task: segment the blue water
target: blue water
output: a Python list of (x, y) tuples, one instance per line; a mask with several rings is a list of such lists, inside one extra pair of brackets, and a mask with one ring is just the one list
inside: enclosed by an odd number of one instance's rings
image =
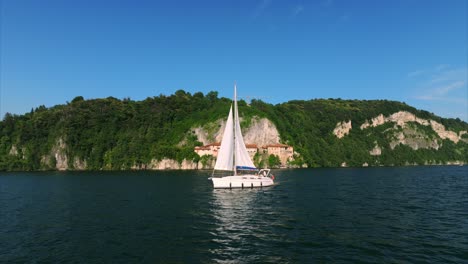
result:
[(315, 262), (398, 263), (432, 262), (437, 263), (468, 263), (468, 166), (423, 167), (340, 169), (303, 169), (274, 171), (278, 185), (269, 188), (236, 190), (213, 190), (208, 179), (210, 171), (120, 172), (86, 172), (0, 173), (0, 263), (26, 262), (47, 263), (307, 263)]

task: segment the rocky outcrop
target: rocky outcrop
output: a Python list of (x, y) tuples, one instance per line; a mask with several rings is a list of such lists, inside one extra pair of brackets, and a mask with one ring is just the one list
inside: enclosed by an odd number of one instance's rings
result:
[(20, 147), (19, 151), (17, 146), (13, 144), (11, 148), (10, 147), (9, 155), (16, 156), (22, 155), (22, 159), (26, 159), (26, 148), (24, 147)]
[[(438, 149), (441, 147), (439, 139), (447, 139), (457, 143), (461, 140), (468, 141), (467, 139), (461, 137), (468, 132), (466, 131), (461, 131), (458, 135), (455, 131), (446, 130), (445, 126), (433, 120), (428, 120), (420, 118), (411, 113), (404, 111), (400, 111), (386, 117), (381, 114), (367, 121), (359, 127), (362, 130), (372, 127), (376, 127), (389, 122), (395, 123), (395, 126), (384, 131), (384, 133), (388, 133), (392, 140), (388, 146), (393, 149), (400, 144), (410, 146), (413, 150), (424, 149)], [(342, 138), (348, 134), (352, 128), (351, 121), (346, 122), (342, 122), (338, 123), (333, 132), (338, 138)], [(437, 134), (438, 138), (434, 138), (428, 135), (424, 131), (417, 127), (419, 125), (426, 126), (430, 126), (433, 131)], [(373, 156), (377, 156), (381, 155), (382, 151), (381, 147), (376, 146), (368, 152)]]
[(403, 128), (407, 127), (408, 123), (414, 122), (424, 126), (430, 126), (437, 134), (441, 139), (448, 139), (454, 142), (454, 143), (458, 143), (462, 138), (463, 134), (467, 134), (467, 131), (462, 131), (458, 134), (452, 131), (446, 130), (445, 126), (433, 120), (428, 120), (416, 117), (414, 114), (405, 111), (401, 111), (393, 114), (385, 118), (382, 114), (374, 118), (370, 121), (367, 121), (359, 127), (361, 130), (370, 127), (375, 127), (384, 124), (388, 122), (394, 122), (399, 126)]
[[(280, 138), (279, 133), (275, 125), (271, 121), (266, 118), (253, 117), (250, 123), (250, 126), (242, 129), (244, 141), (248, 144), (256, 144), (260, 146), (271, 144), (276, 144), (280, 142)], [(226, 124), (225, 120), (220, 119), (218, 121), (202, 126), (197, 127), (192, 129), (192, 132), (196, 135), (198, 139), (203, 145), (207, 145), (214, 142), (221, 142), (223, 134)]]
[(226, 122), (225, 120), (220, 119), (218, 121), (194, 128), (193, 127), (192, 132), (197, 136), (198, 140), (198, 141), (202, 142), (203, 145), (207, 145), (214, 142), (220, 142), (222, 138), (222, 134), (225, 128)]
[(427, 126), (431, 123), (427, 120), (416, 117), (414, 114), (404, 111), (399, 111), (387, 117), (385, 117), (381, 114), (370, 121), (371, 122), (367, 121), (363, 124), (360, 127), (361, 130), (370, 127), (374, 127), (385, 124), (385, 123), (389, 122), (393, 122), (400, 126), (404, 127), (406, 123), (410, 122), (414, 122)]
[(56, 169), (60, 171), (63, 171), (68, 169), (68, 156), (67, 156), (65, 151), (66, 149), (66, 145), (63, 139), (59, 138), (56, 143), (52, 149), (52, 154), (55, 158), (56, 162)]
[(446, 163), (448, 164), (446, 165), (460, 165), (458, 166), (463, 165), (464, 165), (466, 164), (462, 161), (450, 161)]
[(361, 130), (366, 128), (370, 126), (375, 127), (381, 125), (385, 123), (385, 119), (383, 115), (381, 113), (380, 115), (372, 119), (370, 123), (366, 119), (366, 122), (360, 126), (360, 128)]
[(433, 130), (443, 139), (448, 139), (456, 143), (460, 140), (463, 133), (466, 133), (466, 131), (461, 131), (459, 136), (458, 134), (452, 131), (447, 131), (443, 125), (435, 121), (431, 120), (430, 119), (430, 124)]
[(14, 156), (18, 155), (18, 151), (16, 145), (12, 145), (12, 146), (9, 152), (9, 155), (14, 155)]
[(85, 160), (84, 161), (77, 157), (74, 157), (73, 162), (73, 168), (76, 170), (85, 170), (87, 168), (87, 164)]
[(254, 117), (251, 121), (251, 125), (243, 131), (244, 142), (249, 143), (256, 144), (262, 146), (272, 144), (278, 144), (280, 141), (280, 136), (278, 131), (276, 127), (269, 119), (263, 118)]
[(186, 170), (209, 169), (213, 169), (215, 160), (211, 160), (204, 164), (200, 161), (201, 162), (194, 162), (190, 160), (183, 160), (181, 164), (177, 160), (170, 159), (164, 158), (166, 159), (158, 160), (154, 159), (148, 164), (144, 164), (134, 165), (129, 169), (136, 170)]
[(373, 149), (369, 151), (369, 154), (373, 156), (380, 156), (382, 152), (382, 149), (376, 144), (374, 148)]
[(346, 122), (344, 121), (337, 123), (337, 124), (334, 130), (333, 129), (333, 134), (339, 138), (341, 138), (348, 134), (349, 134), (350, 130), (352, 129), (352, 125), (351, 121)]
[(186, 160), (184, 159), (181, 164), (177, 161), (172, 159), (163, 159), (159, 161), (155, 159), (153, 159), (150, 164), (146, 167), (146, 169), (157, 170), (165, 170), (174, 169), (187, 170), (191, 170), (198, 169), (199, 165), (198, 163), (192, 161)]
[(406, 145), (410, 147), (414, 150), (423, 149), (428, 149), (430, 148), (438, 150), (440, 146), (437, 139), (430, 139), (426, 137), (426, 135), (416, 130), (406, 128), (401, 132), (395, 133), (394, 140), (390, 142), (390, 148), (393, 149), (399, 144)]

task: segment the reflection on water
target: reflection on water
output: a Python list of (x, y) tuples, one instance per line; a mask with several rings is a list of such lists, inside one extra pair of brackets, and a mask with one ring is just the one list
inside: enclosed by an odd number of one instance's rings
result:
[(410, 262), (465, 263), (467, 258), (468, 209), (468, 167), (446, 167), (286, 170), (276, 173), (278, 186), (259, 189), (214, 190), (211, 183), (203, 172), (117, 172), (99, 173), (93, 172), (65, 173), (67, 177), (58, 177), (53, 173), (13, 173), (0, 176), (0, 263), (115, 263), (330, 263), (391, 263)]
[(285, 225), (280, 222), (288, 219), (281, 215), (281, 210), (273, 209), (272, 188), (266, 188), (264, 189), (253, 189), (235, 190), (219, 189), (213, 190), (213, 199), (210, 208), (211, 213), (215, 222), (215, 227), (212, 233), (212, 240), (214, 247), (209, 250), (212, 255), (212, 261), (218, 263), (242, 263), (256, 261), (267, 261), (272, 262), (281, 261), (281, 258), (275, 256), (268, 247), (277, 239), (279, 243), (280, 237), (274, 235), (274, 227)]

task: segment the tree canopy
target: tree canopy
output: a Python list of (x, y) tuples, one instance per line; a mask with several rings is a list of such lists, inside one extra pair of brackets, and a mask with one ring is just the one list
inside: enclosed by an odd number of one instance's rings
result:
[[(40, 106), (23, 115), (15, 115), (8, 113), (0, 123), (0, 170), (35, 170), (54, 169), (56, 162), (53, 152), (57, 150), (60, 140), (62, 141), (69, 168), (74, 169), (76, 158), (86, 162), (86, 169), (94, 170), (107, 169), (128, 169), (134, 166), (143, 166), (155, 159), (169, 158), (180, 162), (184, 159), (197, 161), (201, 158), (193, 151), (194, 146), (202, 145), (192, 132), (192, 128), (224, 118), (229, 110), (231, 99), (219, 98), (217, 92), (191, 94), (179, 89), (175, 94), (169, 96), (161, 95), (147, 98), (141, 101), (135, 101), (128, 98), (121, 100), (111, 97), (100, 99), (85, 100), (82, 96), (75, 97), (70, 103), (50, 107)], [(244, 100), (239, 101), (239, 112), (243, 119), (244, 125), (248, 125), (253, 116), (266, 117), (276, 125), (283, 141), (295, 147), (303, 162), (310, 166), (339, 166), (343, 161), (352, 166), (359, 166), (366, 162), (372, 165), (388, 165), (438, 163), (456, 160), (468, 162), (468, 144), (462, 140), (457, 144), (447, 140), (440, 139), (441, 148), (413, 150), (407, 146), (398, 146), (393, 149), (385, 148), (391, 140), (391, 135), (385, 132), (388, 127), (384, 126), (364, 130), (352, 129), (349, 135), (340, 140), (331, 133), (338, 122), (349, 120), (356, 124), (361, 124), (380, 114), (387, 115), (400, 111), (408, 111), (422, 118), (435, 120), (456, 132), (468, 129), (468, 124), (458, 119), (445, 119), (425, 111), (419, 110), (400, 102), (381, 100), (360, 100), (318, 99), (305, 101), (297, 100), (275, 105), (258, 100), (252, 100), (249, 105)], [(369, 151), (377, 143), (384, 147), (380, 156), (370, 156)], [(434, 136), (430, 131), (426, 131), (427, 137)]]

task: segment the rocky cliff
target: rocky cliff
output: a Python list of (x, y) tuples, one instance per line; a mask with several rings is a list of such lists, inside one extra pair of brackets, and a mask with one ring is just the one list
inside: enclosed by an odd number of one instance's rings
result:
[[(242, 131), (245, 144), (257, 144), (258, 146), (262, 146), (270, 144), (276, 144), (280, 142), (280, 136), (278, 131), (275, 125), (271, 121), (266, 118), (260, 118), (256, 116), (250, 120), (250, 125), (247, 127), (242, 127)], [(197, 137), (199, 141), (206, 145), (217, 142), (221, 142), (226, 123), (226, 121), (222, 119), (215, 122), (193, 128), (192, 130)], [(243, 122), (242, 118), (240, 121)]]
[[(394, 146), (401, 144), (408, 145), (414, 149), (418, 149), (418, 146), (422, 146), (422, 148), (438, 148), (437, 141), (432, 141), (428, 144), (426, 144), (428, 139), (425, 134), (418, 131), (413, 124), (418, 124), (429, 127), (436, 133), (439, 139), (447, 139), (457, 144), (461, 140), (468, 142), (468, 139), (464, 139), (463, 136), (468, 131), (461, 131), (457, 133), (453, 131), (446, 130), (445, 126), (433, 120), (428, 120), (420, 118), (413, 114), (405, 111), (400, 111), (386, 117), (381, 114), (369, 121), (367, 121), (359, 126), (361, 130), (371, 127), (375, 127), (383, 125), (387, 123), (394, 123), (395, 139), (392, 144)], [(336, 137), (341, 138), (348, 134), (352, 128), (351, 121), (346, 122), (344, 121), (337, 124), (333, 132)], [(418, 139), (421, 144), (418, 144)]]
[[(380, 146), (375, 141), (375, 146), (368, 151), (371, 156), (380, 156), (382, 153), (382, 148), (388, 147), (392, 150), (399, 145), (404, 145), (409, 147), (414, 150), (423, 149), (431, 149), (438, 150), (442, 145), (444, 140), (449, 140), (456, 144), (461, 141), (468, 143), (468, 138), (463, 137), (468, 132), (463, 130), (458, 132), (447, 130), (445, 126), (436, 121), (430, 119), (418, 118), (415, 114), (404, 111), (400, 111), (387, 116), (381, 114), (361, 124), (356, 125), (359, 129), (364, 131), (370, 129), (388, 124), (392, 125), (382, 132), (389, 140), (388, 146)], [(340, 139), (349, 134), (352, 128), (352, 121), (344, 121), (336, 124), (333, 134)], [(456, 161), (451, 163), (457, 164), (461, 162)]]

